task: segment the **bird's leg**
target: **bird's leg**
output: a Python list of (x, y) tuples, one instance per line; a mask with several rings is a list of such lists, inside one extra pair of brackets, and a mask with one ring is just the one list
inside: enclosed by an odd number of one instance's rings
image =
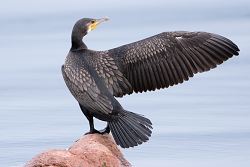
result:
[(87, 118), (89, 122), (90, 131), (86, 133), (85, 134), (85, 135), (88, 134), (101, 133), (99, 131), (94, 128), (94, 125), (93, 116), (88, 116)]
[(80, 104), (79, 104), (82, 111), (84, 115), (85, 115), (89, 122), (90, 131), (86, 133), (85, 132), (85, 136), (87, 134), (92, 134), (96, 133), (100, 134), (109, 133), (110, 131), (108, 124), (107, 127), (104, 129), (100, 131), (96, 130), (94, 127), (94, 122), (93, 117), (88, 110), (87, 110)]
[(85, 136), (87, 134), (92, 134), (96, 133), (101, 134), (110, 133), (110, 129), (108, 125), (107, 126), (105, 129), (99, 131), (94, 128), (94, 125), (93, 116), (89, 117), (87, 117), (89, 121), (90, 131), (86, 133), (85, 132)]
[(94, 124), (93, 117), (88, 110), (87, 110), (79, 103), (81, 109), (84, 115), (85, 115), (89, 122), (90, 131), (85, 134), (85, 135), (88, 134), (99, 133), (99, 131), (98, 131), (94, 128)]

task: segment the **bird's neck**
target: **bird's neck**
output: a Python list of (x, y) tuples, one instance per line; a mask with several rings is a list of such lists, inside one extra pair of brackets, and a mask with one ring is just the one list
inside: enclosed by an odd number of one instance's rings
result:
[(72, 45), (70, 50), (72, 51), (77, 50), (83, 49), (87, 49), (87, 47), (82, 40), (83, 38), (83, 36), (80, 36), (72, 34), (71, 39)]

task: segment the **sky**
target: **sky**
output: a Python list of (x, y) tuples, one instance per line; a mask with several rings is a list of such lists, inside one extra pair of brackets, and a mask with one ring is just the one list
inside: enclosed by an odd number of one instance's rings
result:
[(90, 16), (103, 11), (118, 11), (120, 12), (128, 10), (126, 9), (137, 11), (139, 15), (142, 10), (147, 8), (149, 9), (148, 13), (152, 14), (156, 11), (149, 11), (155, 7), (159, 8), (159, 6), (166, 8), (166, 13), (169, 13), (169, 11), (174, 11), (178, 10), (179, 12), (197, 10), (210, 10), (212, 15), (219, 12), (222, 7), (229, 11), (222, 11), (222, 13), (236, 15), (249, 15), (249, 13), (241, 13), (245, 10), (237, 10), (237, 8), (241, 7), (249, 8), (249, 1), (245, 0), (234, 0), (230, 1), (222, 0), (204, 0), (206, 1), (192, 0), (187, 1), (183, 0), (177, 0), (173, 1), (165, 0), (158, 0), (154, 1), (150, 0), (149, 1), (139, 0), (134, 1), (132, 0), (123, 1), (119, 0), (108, 0), (104, 1), (90, 0), (85, 1), (81, 0), (66, 1), (64, 0), (46, 0), (40, 1), (24, 0), (20, 1), (12, 0), (1, 2), (0, 13), (2, 18), (6, 16), (9, 17), (14, 17), (31, 16), (43, 14), (48, 15), (54, 14), (55, 15), (82, 12), (86, 13), (90, 11), (94, 13), (89, 13)]

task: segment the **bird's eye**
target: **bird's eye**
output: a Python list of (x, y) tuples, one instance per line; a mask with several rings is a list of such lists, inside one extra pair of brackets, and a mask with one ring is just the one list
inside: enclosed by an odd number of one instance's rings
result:
[(93, 20), (92, 19), (91, 24), (94, 24), (95, 22), (95, 20)]

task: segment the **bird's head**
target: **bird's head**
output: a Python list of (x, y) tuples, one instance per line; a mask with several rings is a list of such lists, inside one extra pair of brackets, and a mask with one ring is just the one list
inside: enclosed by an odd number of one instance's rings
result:
[(80, 47), (82, 46), (80, 45), (84, 45), (82, 41), (82, 38), (89, 32), (95, 29), (96, 29), (97, 26), (102, 23), (109, 20), (109, 19), (105, 17), (106, 18), (97, 19), (87, 18), (83, 18), (77, 21), (74, 26), (72, 32), (71, 38), (72, 42), (72, 47), (76, 49)]
[(82, 34), (86, 35), (89, 32), (95, 29), (96, 29), (97, 26), (102, 23), (109, 20), (109, 19), (105, 17), (105, 18), (98, 19), (86, 18), (81, 19), (76, 22), (73, 28), (73, 32), (74, 30), (78, 32), (78, 35)]

